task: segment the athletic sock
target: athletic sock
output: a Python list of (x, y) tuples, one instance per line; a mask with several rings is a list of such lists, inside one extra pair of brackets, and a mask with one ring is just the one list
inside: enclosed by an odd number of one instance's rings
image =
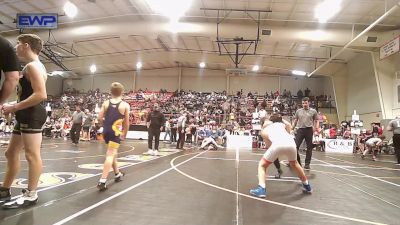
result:
[(260, 187), (264, 188), (267, 186), (265, 184), (259, 184), (259, 186), (262, 186)]
[(308, 185), (309, 183), (307, 179), (306, 181), (301, 182), (305, 185)]
[(29, 197), (30, 196), (35, 196), (37, 193), (37, 191), (35, 190), (28, 190)]

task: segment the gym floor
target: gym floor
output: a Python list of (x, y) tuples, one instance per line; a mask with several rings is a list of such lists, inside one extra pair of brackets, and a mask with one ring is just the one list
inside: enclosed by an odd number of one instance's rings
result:
[[(246, 224), (250, 225), (263, 224), (400, 224), (399, 216), (400, 208), (400, 167), (394, 165), (394, 156), (379, 155), (376, 163), (367, 156), (364, 161), (358, 156), (314, 152), (310, 171), (306, 172), (314, 189), (312, 194), (302, 194), (300, 181), (289, 168), (283, 165), (284, 173), (282, 179), (273, 179), (276, 169), (272, 166), (268, 169), (267, 186), (268, 195), (266, 199), (258, 199), (249, 195), (249, 189), (257, 185), (257, 166), (262, 151), (240, 150), (238, 156), (235, 151), (198, 151), (190, 150), (178, 151), (172, 146), (161, 144), (161, 153), (158, 157), (142, 155), (147, 149), (146, 141), (127, 141), (122, 144), (119, 156), (120, 166), (127, 173), (122, 182), (114, 183), (110, 172), (108, 190), (100, 193), (96, 187), (101, 171), (104, 158), (105, 145), (97, 142), (81, 142), (77, 147), (64, 140), (44, 140), (42, 151), (44, 166), (39, 191), (39, 202), (35, 205), (27, 208), (14, 210), (0, 210), (0, 224), (7, 225), (16, 224), (20, 225), (75, 224), (135, 224), (178, 225), (197, 224), (205, 225)], [(14, 185), (13, 196), (19, 195), (21, 188), (26, 188), (27, 164), (23, 159), (20, 173)], [(0, 175), (3, 180), (6, 163), (4, 156), (0, 156)]]

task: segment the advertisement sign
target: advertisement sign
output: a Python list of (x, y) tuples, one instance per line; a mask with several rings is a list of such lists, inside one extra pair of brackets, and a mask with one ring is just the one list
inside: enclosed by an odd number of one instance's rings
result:
[(354, 140), (335, 139), (324, 139), (325, 143), (325, 151), (329, 153), (345, 153), (352, 154), (353, 152)]
[(400, 37), (398, 37), (390, 41), (384, 45), (380, 48), (380, 58), (381, 60), (385, 58), (398, 52), (399, 52), (400, 48)]
[(54, 13), (36, 14), (38, 13), (20, 13), (22, 14), (17, 14), (17, 21), (16, 25), (18, 29), (57, 29), (58, 25), (58, 14)]
[(250, 149), (252, 148), (252, 140), (253, 142), (252, 136), (234, 135), (228, 135), (227, 138), (227, 149), (245, 148)]

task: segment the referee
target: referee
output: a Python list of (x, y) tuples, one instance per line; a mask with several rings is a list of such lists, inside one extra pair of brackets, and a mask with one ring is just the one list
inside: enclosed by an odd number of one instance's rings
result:
[(297, 150), (297, 160), (301, 166), (301, 161), (299, 153), (299, 148), (304, 139), (306, 143), (307, 148), (304, 169), (310, 169), (310, 161), (311, 163), (313, 145), (312, 141), (313, 137), (313, 133), (319, 128), (318, 114), (316, 110), (309, 107), (309, 98), (305, 96), (302, 100), (302, 104), (303, 108), (298, 109), (295, 114), (295, 118), (294, 120), (293, 127), (298, 128), (295, 137), (296, 144)]
[[(159, 143), (160, 133), (162, 130), (165, 123), (165, 119), (164, 115), (160, 112), (160, 108), (158, 104), (156, 102), (153, 107), (153, 110), (149, 113), (147, 118), (148, 136), (148, 150), (147, 154), (152, 155), (158, 155), (159, 151)], [(154, 152), (152, 147), (153, 137), (155, 138), (155, 141)]]
[(393, 144), (395, 151), (395, 152), (397, 159), (397, 164), (395, 165), (400, 165), (400, 118), (399, 116), (395, 119), (389, 122), (388, 129), (389, 131), (393, 131)]

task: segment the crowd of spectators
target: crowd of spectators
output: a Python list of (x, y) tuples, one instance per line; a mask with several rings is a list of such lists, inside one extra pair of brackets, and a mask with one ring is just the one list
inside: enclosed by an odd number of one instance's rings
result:
[[(188, 125), (185, 131), (187, 142), (196, 142), (204, 139), (210, 141), (209, 136), (216, 140), (216, 147), (223, 145), (227, 133), (236, 134), (250, 134), (259, 118), (273, 111), (277, 111), (287, 116), (292, 116), (299, 105), (303, 91), (299, 91), (300, 96), (293, 96), (290, 91), (285, 90), (281, 93), (277, 91), (268, 91), (263, 94), (252, 92), (244, 93), (242, 89), (234, 95), (229, 95), (225, 92), (212, 92), (206, 93), (191, 91), (181, 91), (169, 92), (163, 89), (159, 91), (139, 90), (135, 92), (131, 91), (125, 93), (124, 98), (131, 106), (130, 124), (144, 125), (148, 114), (155, 102), (159, 104), (162, 112), (167, 117), (170, 141), (174, 141), (176, 134), (176, 120), (185, 111)], [(89, 132), (82, 132), (82, 140), (96, 139), (101, 130), (97, 122), (97, 114), (102, 103), (110, 97), (109, 93), (104, 93), (97, 89), (82, 93), (72, 88), (58, 97), (51, 96), (48, 100), (46, 108), (48, 119), (43, 128), (43, 135), (54, 138), (68, 138), (72, 125), (72, 115), (77, 105), (81, 107), (85, 117), (83, 121), (84, 128), (90, 127)], [(325, 96), (311, 97), (311, 90), (305, 89), (304, 94), (316, 100), (329, 99)], [(5, 134), (13, 128), (5, 125), (10, 123), (3, 122), (5, 126), (0, 128)]]
[[(139, 90), (135, 92), (131, 91), (125, 93), (124, 98), (131, 106), (130, 125), (144, 125), (148, 114), (156, 102), (165, 116), (167, 121), (164, 127), (165, 135), (164, 140), (172, 144), (177, 142), (177, 128), (178, 117), (185, 115), (187, 124), (184, 131), (185, 141), (188, 145), (195, 145), (202, 149), (215, 149), (222, 148), (226, 143), (227, 134), (250, 135), (254, 137), (253, 147), (263, 147), (263, 143), (258, 134), (260, 127), (260, 119), (270, 113), (278, 112), (290, 119), (301, 105), (301, 97), (310, 97), (310, 108), (331, 108), (335, 106), (334, 102), (331, 97), (326, 95), (312, 96), (312, 92), (308, 88), (304, 91), (300, 90), (294, 95), (285, 89), (281, 93), (277, 91), (268, 91), (263, 94), (252, 92), (244, 93), (242, 89), (234, 95), (229, 95), (225, 92), (212, 92), (206, 93), (191, 91), (181, 91), (169, 92), (163, 89), (159, 91)], [(101, 104), (110, 97), (109, 93), (103, 93), (98, 89), (82, 93), (73, 89), (67, 91), (58, 97), (49, 96), (46, 106), (48, 118), (43, 127), (43, 135), (50, 138), (56, 138), (71, 139), (70, 131), (73, 126), (73, 114), (78, 106), (82, 109), (83, 119), (80, 140), (87, 141), (101, 139), (102, 129), (98, 123), (97, 117)], [(355, 138), (348, 125), (344, 125), (345, 121), (338, 125), (329, 123), (324, 115), (319, 112), (320, 129), (314, 133), (313, 143), (318, 150), (324, 151), (325, 146), (323, 140), (328, 138), (351, 139)], [(369, 139), (378, 137), (384, 140), (381, 127), (375, 124), (368, 130), (364, 129), (356, 138), (356, 146), (355, 151), (363, 152)], [(15, 123), (13, 118), (0, 117), (0, 136), (8, 136), (11, 132)], [(383, 141), (381, 146), (387, 146), (388, 141)]]

